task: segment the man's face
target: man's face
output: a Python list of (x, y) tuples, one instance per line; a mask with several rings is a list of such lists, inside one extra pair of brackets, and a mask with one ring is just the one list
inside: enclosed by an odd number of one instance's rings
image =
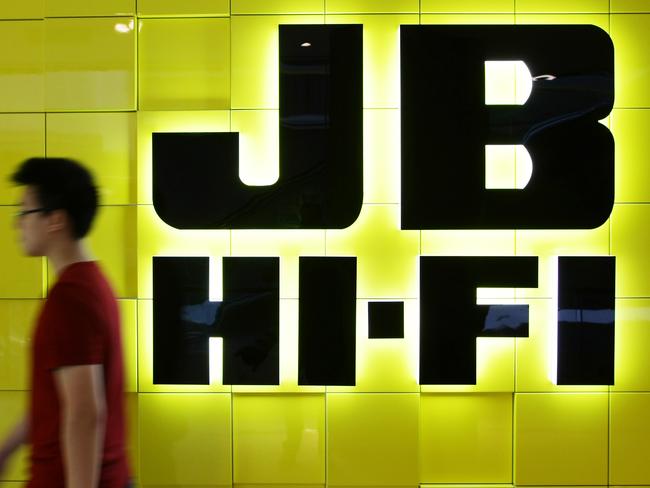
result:
[(20, 232), (21, 244), (26, 255), (33, 256), (42, 256), (46, 254), (46, 245), (48, 241), (48, 227), (49, 221), (48, 214), (41, 211), (34, 211), (42, 208), (37, 196), (35, 189), (30, 186), (26, 186), (23, 192), (20, 208), (20, 212), (16, 218), (16, 226)]

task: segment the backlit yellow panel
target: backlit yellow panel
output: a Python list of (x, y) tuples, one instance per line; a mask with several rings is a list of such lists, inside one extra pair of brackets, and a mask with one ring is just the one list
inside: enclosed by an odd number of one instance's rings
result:
[(279, 109), (279, 35), (278, 24), (324, 24), (324, 15), (306, 15), (268, 16), (237, 16), (231, 18), (231, 105), (233, 109)]
[(24, 0), (20, 2), (2, 2), (0, 5), (0, 19), (38, 19), (43, 17), (44, 13), (44, 0)]
[(152, 133), (157, 132), (230, 132), (230, 111), (153, 112), (139, 111), (137, 115), (137, 129), (138, 133), (137, 150), (138, 172), (137, 176), (138, 188), (138, 204), (152, 204)]
[(137, 383), (137, 300), (119, 300), (118, 304), (120, 309), (121, 325), (122, 325), (121, 332), (124, 367), (124, 386), (125, 392), (138, 392)]
[(46, 20), (46, 44), (45, 55), (46, 77), (45, 87), (46, 95), (46, 110), (51, 111), (121, 110), (135, 110), (135, 26), (133, 17), (115, 17), (113, 18), (84, 18), (50, 19)]
[(230, 483), (232, 478), (231, 431), (231, 394), (140, 394), (139, 399), (140, 456), (140, 484), (145, 485), (153, 484), (186, 486), (199, 485), (225, 485)]
[(232, 230), (232, 256), (280, 256), (280, 298), (298, 298), (299, 276), (299, 256), (321, 256), (325, 254), (325, 230)]
[(486, 154), (485, 177), (485, 189), (501, 189), (514, 188), (516, 180), (515, 169), (516, 162), (515, 157), (515, 145), (489, 145), (485, 147)]
[(133, 15), (135, 12), (135, 0), (57, 0), (53, 1), (49, 0), (45, 2), (45, 15), (48, 17), (77, 17), (100, 16), (118, 16)]
[(193, 18), (191, 19), (148, 19), (139, 21), (139, 107), (143, 110), (191, 110), (230, 109), (230, 20), (226, 18)]
[(421, 13), (509, 13), (514, 12), (514, 0), (421, 0)]
[(615, 179), (616, 190), (615, 195), (616, 202), (624, 203), (641, 202), (650, 202), (650, 189), (647, 183), (650, 179), (650, 169), (647, 163), (647, 155), (650, 151), (650, 142), (646, 136), (650, 130), (650, 110), (618, 109), (611, 114), (611, 129), (616, 142), (615, 147), (616, 172)]
[(137, 0), (138, 14), (142, 16), (181, 16), (185, 15), (198, 16), (206, 15), (215, 16), (228, 16), (230, 12), (230, 0), (185, 0), (181, 1), (175, 0)]
[(503, 14), (499, 13), (491, 14), (458, 14), (447, 13), (443, 14), (421, 14), (421, 24), (433, 24), (437, 25), (452, 24), (475, 24), (479, 25), (500, 24), (514, 24), (515, 20), (514, 14)]
[(356, 331), (356, 386), (327, 386), (327, 392), (373, 392), (377, 393), (408, 392), (419, 392), (420, 388), (418, 384), (419, 368), (419, 305), (416, 299), (404, 300), (404, 339), (369, 339), (368, 308), (369, 300), (357, 300)]
[(419, 232), (400, 230), (399, 219), (399, 205), (364, 205), (356, 222), (345, 230), (326, 230), (326, 251), (328, 256), (357, 256), (357, 298), (417, 298), (417, 260), (419, 252)]
[(0, 300), (0, 352), (0, 390), (26, 390), (30, 388), (29, 363), (31, 356), (31, 335), (41, 304), (41, 300)]
[(138, 337), (138, 392), (144, 392), (167, 393), (203, 393), (212, 392), (224, 393), (232, 391), (229, 385), (216, 384), (206, 385), (154, 385), (153, 380), (153, 300), (147, 300), (139, 299), (137, 307), (138, 321), (137, 331)]
[(565, 394), (515, 394), (515, 485), (607, 485), (608, 413), (608, 395), (604, 393), (569, 393)]
[(650, 13), (650, 0), (610, 0), (610, 9), (611, 13)]
[(364, 137), (364, 144), (363, 148), (364, 154), (363, 168), (364, 188), (364, 203), (399, 203), (400, 199), (401, 159), (401, 148), (400, 141), (401, 123), (399, 110), (393, 109), (368, 109), (363, 111)]
[(650, 204), (622, 204), (615, 206), (611, 217), (612, 225), (612, 236), (611, 251), (616, 257), (616, 296), (621, 298), (634, 297), (650, 297), (650, 261), (648, 257), (648, 249), (650, 249), (650, 234), (648, 230), (650, 223)]
[(420, 399), (418, 394), (350, 394), (342, 393), (327, 395), (327, 479), (329, 485), (357, 485), (374, 486), (389, 485), (416, 486), (418, 482), (418, 451), (419, 409)]
[(650, 92), (647, 88), (650, 81), (650, 54), (643, 46), (650, 41), (650, 15), (644, 14), (633, 15), (619, 14), (612, 14), (611, 19), (611, 35), (614, 42), (615, 54), (615, 71), (616, 75), (615, 92), (615, 107), (637, 108), (650, 106)]
[(100, 203), (104, 205), (132, 204), (136, 202), (136, 118), (134, 113), (72, 113), (68, 114), (47, 114), (47, 157), (70, 157), (80, 161), (93, 172), (100, 194)]
[(515, 254), (515, 230), (422, 230), (421, 251), (423, 255), (473, 256), (477, 255), (498, 256), (502, 255), (511, 256)]
[(570, 14), (547, 14), (543, 13), (537, 14), (528, 14), (516, 13), (516, 24), (592, 24), (609, 33), (609, 15), (605, 14)]
[(231, 0), (231, 12), (233, 15), (242, 14), (324, 14), (324, 0), (275, 0), (271, 2), (267, 0)]
[(650, 465), (647, 461), (650, 450), (650, 419), (647, 414), (650, 408), (650, 394), (644, 393), (613, 393), (611, 397), (611, 430), (609, 483), (614, 484), (650, 484)]
[(600, 13), (609, 14), (609, 0), (573, 0), (569, 1), (563, 0), (516, 0), (516, 13)]
[[(418, 24), (419, 19), (418, 15), (327, 15), (326, 24), (363, 24), (363, 108), (400, 108), (400, 77), (399, 26), (407, 24)], [(332, 2), (328, 0), (327, 4), (328, 10)], [(354, 4), (345, 0), (345, 5)]]
[(0, 46), (11, 46), (11, 49), (4, 49), (0, 58), (0, 112), (42, 112), (44, 107), (44, 60), (43, 56), (44, 44), (44, 21), (33, 20), (35, 21), (6, 21), (0, 22)]
[(239, 132), (239, 176), (241, 181), (247, 185), (254, 186), (260, 186), (271, 185), (277, 182), (280, 174), (279, 161), (279, 110), (233, 110), (231, 114), (231, 132)]
[(427, 394), (421, 396), (420, 417), (420, 437), (421, 481), (433, 483), (512, 483), (512, 394), (445, 394), (431, 395)]
[(44, 276), (44, 259), (39, 257), (25, 257), (20, 243), (20, 232), (15, 227), (15, 213), (19, 207), (0, 207), (0, 228), (5, 236), (0, 241), (0, 290), (0, 298), (42, 298), (44, 292), (43, 288)]
[(644, 299), (617, 299), (616, 303), (615, 354), (615, 384), (609, 388), (613, 391), (642, 391), (646, 392), (650, 391), (650, 377), (647, 373), (650, 369), (650, 358), (648, 354), (650, 347), (650, 300)]
[(529, 299), (529, 338), (516, 338), (516, 392), (607, 392), (609, 387), (600, 385), (557, 385), (557, 299)]
[(245, 483), (256, 484), (260, 483), (297, 484), (325, 484), (325, 394), (305, 395), (252, 395), (238, 394), (233, 397), (233, 431), (234, 483)]
[[(418, 13), (419, 9), (419, 0), (326, 0), (325, 5), (327, 14), (352, 13)], [(336, 23), (328, 19), (327, 23)]]
[(9, 178), (23, 160), (32, 157), (45, 157), (45, 118), (43, 114), (0, 114), (0, 205), (14, 205), (19, 202), (21, 189), (13, 185)]
[(609, 220), (596, 229), (578, 230), (516, 230), (516, 255), (521, 256), (539, 256), (539, 284), (538, 288), (519, 289), (517, 293), (518, 297), (546, 298), (556, 296), (557, 292), (556, 282), (550, 279), (553, 272), (557, 274), (556, 256), (605, 256), (609, 254), (610, 234)]
[(125, 398), (126, 430), (126, 451), (129, 468), (132, 479), (139, 479), (139, 464), (138, 460), (139, 452), (139, 438), (138, 415), (138, 393), (126, 393)]
[[(24, 392), (16, 392), (0, 391), (0, 419), (0, 439), (4, 440), (9, 434), (18, 422), (23, 419), (27, 412), (28, 398), (28, 393)], [(20, 448), (8, 461), (0, 475), (0, 481), (5, 480), (22, 481), (28, 479), (28, 449), (26, 446)]]

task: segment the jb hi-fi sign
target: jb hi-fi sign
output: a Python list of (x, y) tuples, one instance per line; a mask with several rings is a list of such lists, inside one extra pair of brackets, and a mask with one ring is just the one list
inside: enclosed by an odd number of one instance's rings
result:
[[(401, 26), (401, 229), (589, 229), (607, 221), (614, 201), (614, 140), (609, 130), (598, 122), (612, 110), (614, 96), (613, 45), (608, 35), (594, 26)], [(273, 186), (246, 187), (238, 177), (238, 133), (153, 133), (153, 204), (161, 220), (178, 229), (343, 229), (357, 221), (363, 200), (362, 25), (285, 25), (279, 27), (280, 178)], [(223, 337), (223, 384), (279, 384), (279, 257), (223, 257), (223, 302), (209, 302), (209, 257), (154, 257), (154, 384), (209, 384), (209, 337)], [(465, 257), (419, 256), (420, 384), (476, 384), (476, 337), (528, 337), (528, 305), (476, 305), (476, 287), (538, 287), (538, 257)], [(299, 385), (355, 385), (357, 268), (356, 257), (303, 256), (299, 262)], [(613, 384), (615, 257), (558, 257), (558, 384)], [(485, 61), (522, 60), (535, 79), (531, 94), (525, 105), (485, 105)], [(533, 174), (525, 189), (485, 189), (485, 149), (486, 145), (524, 145), (533, 161)], [(369, 338), (404, 338), (403, 302), (370, 302), (369, 307)]]

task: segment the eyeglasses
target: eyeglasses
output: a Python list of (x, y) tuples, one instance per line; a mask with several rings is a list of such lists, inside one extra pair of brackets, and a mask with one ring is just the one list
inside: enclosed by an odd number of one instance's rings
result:
[(39, 207), (41, 208), (37, 208), (25, 210), (20, 211), (15, 214), (15, 219), (19, 219), (26, 215), (34, 213), (48, 212), (52, 210), (51, 209), (46, 207)]

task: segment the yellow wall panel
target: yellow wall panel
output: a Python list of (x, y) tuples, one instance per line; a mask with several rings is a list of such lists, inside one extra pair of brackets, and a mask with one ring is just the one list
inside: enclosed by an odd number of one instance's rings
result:
[(45, 55), (46, 77), (45, 85), (46, 99), (46, 110), (51, 111), (119, 110), (135, 110), (135, 20), (131, 17), (115, 17), (113, 18), (84, 18), (50, 19), (46, 20), (46, 44)]
[(239, 394), (233, 396), (233, 433), (234, 483), (259, 484), (325, 484), (325, 394), (305, 395), (255, 395)]
[(137, 0), (138, 15), (143, 16), (190, 16), (228, 16), (230, 12), (230, 0), (185, 0), (181, 1), (175, 0)]
[(0, 5), (0, 19), (36, 19), (43, 18), (44, 14), (44, 0), (24, 0), (21, 2), (3, 2)]
[(611, 218), (612, 224), (611, 253), (616, 256), (616, 296), (620, 298), (635, 297), (650, 297), (650, 282), (647, 278), (650, 272), (650, 262), (647, 257), (650, 246), (650, 234), (648, 230), (650, 223), (650, 205), (644, 204), (615, 205)]
[[(326, 24), (363, 24), (363, 108), (400, 108), (400, 84), (399, 45), (400, 25), (413, 24), (418, 24), (420, 18), (416, 15), (327, 15)], [(328, 0), (328, 9), (330, 4)]]
[(515, 230), (422, 230), (421, 249), (422, 255), (459, 256), (473, 256), (477, 255), (496, 256), (511, 256), (515, 254)]
[(137, 300), (118, 300), (120, 312), (121, 324), (122, 325), (121, 332), (124, 366), (124, 384), (125, 392), (133, 393), (138, 391), (137, 380)]
[(399, 207), (395, 205), (363, 205), (360, 216), (351, 227), (341, 230), (326, 230), (326, 251), (328, 256), (357, 256), (357, 298), (417, 298), (417, 259), (419, 251), (419, 232), (399, 230)]
[(650, 66), (650, 54), (643, 46), (650, 42), (650, 15), (636, 14), (638, 15), (615, 14), (610, 16), (611, 20), (611, 36), (613, 40), (616, 54), (615, 59), (615, 71), (616, 75), (615, 90), (615, 106), (629, 108), (650, 107), (650, 90), (648, 90)]
[(272, 185), (276, 183), (280, 175), (279, 158), (279, 110), (232, 110), (231, 115), (231, 132), (239, 132), (239, 177), (242, 182), (251, 186), (261, 186)]
[(542, 13), (536, 14), (516, 13), (516, 24), (577, 24), (592, 24), (600, 28), (609, 33), (610, 23), (610, 16), (606, 14), (600, 14), (596, 13), (592, 14), (558, 14)]
[(45, 77), (44, 64), (44, 22), (37, 20), (31, 21), (6, 21), (0, 22), (0, 46), (11, 46), (11, 49), (4, 49), (0, 61), (0, 112), (38, 112), (43, 111), (45, 98), (44, 93), (44, 81)]
[(514, 0), (421, 0), (421, 13), (509, 13), (514, 12)]
[(226, 18), (193, 18), (191, 19), (148, 19), (140, 21), (138, 46), (139, 52), (139, 108), (143, 110), (213, 110), (230, 108), (230, 20)]
[(20, 207), (0, 207), (0, 229), (3, 229), (4, 236), (0, 241), (0, 280), (0, 298), (42, 298), (44, 294), (44, 282), (45, 270), (43, 258), (24, 256), (20, 241), (20, 232), (16, 228), (15, 213)]
[(457, 14), (450, 13), (438, 14), (423, 14), (421, 16), (421, 25), (434, 24), (434, 25), (457, 24), (473, 24), (477, 25), (490, 24), (515, 24), (515, 15), (513, 14), (500, 13), (490, 14)]
[(364, 139), (364, 147), (363, 176), (364, 182), (363, 203), (387, 203), (392, 204), (399, 203), (401, 190), (400, 185), (401, 176), (400, 169), (401, 154), (400, 139), (401, 123), (399, 109), (368, 109), (363, 111)]
[[(326, 14), (353, 13), (371, 13), (375, 14), (380, 13), (418, 13), (419, 9), (419, 4), (418, 0), (326, 0), (325, 4)], [(328, 18), (328, 23), (336, 23), (330, 22)]]
[(79, 160), (93, 172), (100, 194), (100, 205), (124, 205), (136, 203), (136, 115), (131, 113), (61, 113), (47, 115), (47, 157), (68, 157)]
[[(0, 391), (0, 419), (0, 439), (4, 440), (18, 422), (25, 417), (28, 402), (28, 393), (24, 392), (18, 392)], [(9, 459), (8, 464), (4, 467), (4, 471), (0, 473), (0, 480), (22, 481), (28, 479), (28, 448), (22, 447), (13, 457)]]
[(324, 8), (325, 0), (275, 0), (271, 2), (267, 0), (231, 0), (231, 11), (233, 15), (240, 14), (324, 14)]
[(418, 394), (327, 394), (327, 481), (329, 486), (362, 485), (378, 486), (386, 485), (416, 486), (418, 482), (418, 454), (419, 406), (420, 400)]
[(276, 16), (268, 15), (266, 16), (236, 16), (231, 19), (231, 103), (232, 109), (279, 109), (279, 33), (278, 24), (324, 24), (324, 15), (304, 15)]
[(205, 485), (222, 485), (229, 484), (232, 478), (231, 429), (231, 399), (229, 394), (140, 394), (139, 401), (140, 457), (140, 484), (145, 485), (175, 485), (180, 486)]
[(30, 388), (30, 376), (29, 362), (31, 358), (31, 335), (41, 304), (40, 300), (3, 300), (0, 303), (0, 355), (0, 390), (26, 390)]
[(611, 0), (610, 5), (611, 13), (650, 13), (650, 1), (646, 0)]
[(609, 0), (572, 0), (568, 1), (564, 0), (516, 0), (515, 4), (517, 13), (600, 13), (609, 14)]
[(616, 170), (615, 181), (616, 188), (615, 199), (617, 203), (638, 203), (650, 201), (650, 190), (646, 182), (650, 180), (650, 170), (647, 163), (647, 155), (650, 150), (650, 144), (646, 136), (650, 128), (650, 110), (643, 109), (639, 110), (633, 109), (615, 109), (611, 116), (611, 129), (616, 142), (615, 149)]
[(18, 203), (21, 193), (20, 188), (15, 186), (9, 179), (20, 163), (24, 160), (31, 157), (43, 157), (45, 153), (45, 118), (43, 114), (0, 114), (0, 205), (14, 205)]
[(637, 391), (650, 392), (650, 377), (647, 373), (650, 369), (650, 358), (647, 352), (650, 348), (650, 299), (617, 299), (616, 304), (615, 371), (615, 381), (610, 390), (620, 392), (629, 391), (627, 392)]
[(515, 485), (607, 485), (608, 398), (606, 393), (527, 394), (519, 393), (515, 395)]
[(420, 435), (421, 482), (436, 483), (512, 483), (512, 443), (513, 399), (512, 394), (423, 394), (421, 398)]
[(132, 480), (139, 480), (139, 464), (138, 460), (139, 454), (139, 438), (138, 415), (138, 393), (126, 393), (125, 398), (126, 430), (126, 448), (128, 465)]
[(79, 17), (102, 16), (122, 16), (135, 14), (135, 0), (47, 0), (45, 3), (45, 15), (48, 17)]
[(650, 483), (650, 465), (647, 461), (650, 450), (650, 421), (647, 413), (650, 408), (650, 394), (644, 393), (613, 393), (611, 397), (611, 415), (610, 472), (609, 480), (610, 484), (630, 484), (641, 485)]

